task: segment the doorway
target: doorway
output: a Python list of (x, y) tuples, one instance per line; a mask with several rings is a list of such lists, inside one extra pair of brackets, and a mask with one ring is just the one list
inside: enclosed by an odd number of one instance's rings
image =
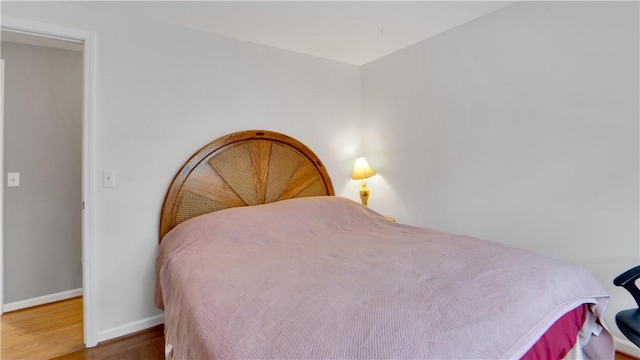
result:
[(82, 121), (82, 44), (27, 35), (2, 30), (2, 56), (5, 65), (4, 78), (4, 165), (7, 181), (4, 193), (4, 262), (3, 311), (12, 311), (75, 297), (82, 295)]
[[(85, 346), (90, 347), (97, 345), (97, 333), (94, 320), (95, 307), (93, 299), (93, 274), (91, 265), (93, 261), (93, 245), (92, 241), (93, 217), (93, 143), (93, 94), (95, 47), (95, 34), (88, 31), (34, 22), (3, 16), (2, 31), (35, 37), (41, 40), (62, 40), (73, 43), (79, 43), (82, 49), (82, 64), (81, 125), (80, 156), (81, 178), (80, 182), (81, 194), (78, 206), (81, 217), (81, 261), (79, 265), (81, 269), (81, 287), (83, 311), (84, 342)], [(6, 172), (11, 171), (6, 168), (7, 164), (0, 163), (2, 166), (0, 194), (0, 199), (5, 202), (8, 188)], [(5, 240), (2, 235), (6, 229), (6, 212), (0, 219), (0, 229), (4, 230), (0, 235), (0, 249), (3, 249)], [(3, 291), (7, 274), (5, 272), (4, 277), (0, 277), (0, 304), (5, 304)], [(33, 176), (21, 179), (12, 173), (13, 178), (8, 179), (22, 182)], [(0, 257), (0, 268), (4, 268), (3, 259), (8, 259), (5, 251), (4, 257)], [(0, 129), (3, 129), (4, 121), (0, 117)], [(4, 157), (3, 150), (0, 146), (0, 157)], [(32, 152), (31, 156), (38, 156), (37, 152)]]

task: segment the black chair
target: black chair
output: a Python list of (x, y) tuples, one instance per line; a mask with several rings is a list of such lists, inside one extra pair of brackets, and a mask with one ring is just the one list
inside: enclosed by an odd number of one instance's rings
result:
[(640, 266), (636, 266), (615, 278), (613, 282), (616, 286), (622, 286), (632, 295), (639, 307), (635, 309), (624, 310), (617, 313), (615, 318), (617, 325), (623, 334), (638, 347), (640, 347), (640, 289), (636, 286), (635, 282), (640, 276)]

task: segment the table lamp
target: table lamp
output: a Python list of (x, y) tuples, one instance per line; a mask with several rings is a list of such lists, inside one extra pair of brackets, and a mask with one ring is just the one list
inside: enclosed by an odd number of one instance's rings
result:
[(376, 173), (369, 165), (367, 161), (364, 157), (356, 159), (352, 175), (352, 179), (357, 180), (362, 180), (362, 184), (359, 191), (362, 204), (367, 207), (370, 191), (367, 186), (365, 179), (376, 175)]

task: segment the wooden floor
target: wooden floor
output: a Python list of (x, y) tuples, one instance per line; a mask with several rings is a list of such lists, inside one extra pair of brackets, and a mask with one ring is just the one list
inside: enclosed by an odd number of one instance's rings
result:
[(106, 360), (133, 359), (164, 359), (164, 346), (163, 329), (161, 325), (144, 331), (121, 338), (101, 343), (97, 347), (85, 349), (83, 342), (83, 324), (82, 297), (7, 313), (1, 316), (0, 331), (0, 360), (30, 360), (63, 359), (67, 360), (84, 359)]
[(11, 312), (6, 313), (0, 317), (1, 360), (26, 359), (46, 359), (83, 349), (83, 324), (82, 297), (72, 299)]
[(638, 359), (630, 355), (628, 355), (624, 353), (616, 352), (615, 359), (616, 360), (638, 360)]
[(97, 347), (76, 351), (53, 359), (58, 360), (80, 360), (84, 359), (101, 360), (136, 360), (141, 359), (156, 360), (160, 360), (164, 359), (164, 330), (162, 325), (120, 338), (101, 343)]
[[(48, 359), (63, 360), (79, 360), (83, 359), (102, 360), (136, 360), (140, 359), (159, 360), (164, 359), (164, 341), (162, 325), (127, 336), (101, 343), (93, 348), (85, 349), (83, 344), (82, 313), (82, 297), (7, 313), (1, 316), (0, 333), (1, 352), (0, 359), (5, 360), (44, 360)], [(639, 360), (617, 352), (615, 360)]]

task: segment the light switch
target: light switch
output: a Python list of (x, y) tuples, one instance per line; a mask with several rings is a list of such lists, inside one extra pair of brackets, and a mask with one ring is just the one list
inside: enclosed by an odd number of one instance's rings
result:
[(113, 169), (104, 169), (103, 172), (103, 187), (106, 188), (110, 188), (115, 187), (115, 170)]
[(20, 173), (14, 172), (7, 174), (7, 186), (10, 187), (16, 187), (20, 186)]

